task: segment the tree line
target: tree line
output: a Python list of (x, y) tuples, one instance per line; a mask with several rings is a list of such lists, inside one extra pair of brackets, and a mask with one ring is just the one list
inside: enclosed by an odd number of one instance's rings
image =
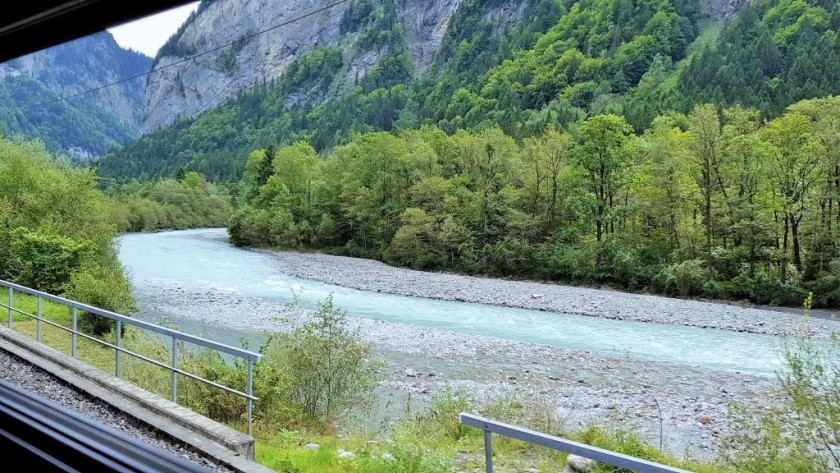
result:
[(231, 241), (239, 245), (321, 250), (373, 258), (420, 269), (445, 270), (562, 281), (684, 296), (745, 299), (764, 304), (799, 305), (810, 290), (819, 306), (840, 306), (840, 226), (840, 97), (799, 101), (774, 120), (763, 121), (758, 111), (738, 106), (722, 109), (709, 104), (696, 106), (687, 114), (672, 113), (656, 117), (640, 134), (622, 116), (600, 113), (562, 129), (548, 126), (543, 133), (518, 142), (497, 127), (448, 134), (432, 125), (396, 133), (375, 132), (354, 135), (349, 143), (319, 155), (306, 141), (253, 151), (246, 165), (244, 203), (230, 222)]

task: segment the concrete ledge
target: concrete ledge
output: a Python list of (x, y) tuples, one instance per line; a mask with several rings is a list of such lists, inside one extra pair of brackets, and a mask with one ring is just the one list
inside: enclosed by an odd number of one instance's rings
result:
[(255, 446), (253, 438), (174, 403), (68, 356), (58, 351), (13, 331), (0, 327), (0, 349), (44, 370), (73, 387), (163, 434), (238, 472), (245, 473), (249, 472), (264, 473), (273, 471), (254, 462)]

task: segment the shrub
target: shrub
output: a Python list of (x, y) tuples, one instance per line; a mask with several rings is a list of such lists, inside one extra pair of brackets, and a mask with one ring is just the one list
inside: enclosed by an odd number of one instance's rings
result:
[(358, 334), (348, 329), (346, 325), (346, 313), (334, 307), (331, 295), (313, 316), (312, 320), (286, 334), (277, 335), (266, 349), (266, 356), (262, 363), (273, 364), (283, 368), (287, 387), (282, 394), (291, 403), (301, 409), (308, 418), (325, 422), (332, 421), (348, 413), (351, 409), (369, 406), (372, 401), (377, 378), (375, 372), (379, 366), (369, 360), (371, 348), (360, 341)]
[(807, 295), (804, 289), (792, 283), (783, 283), (776, 277), (765, 273), (761, 273), (755, 276), (750, 285), (750, 297), (752, 301), (759, 304), (772, 305), (797, 306)]
[(705, 263), (699, 259), (693, 259), (667, 266), (661, 271), (657, 277), (658, 283), (667, 294), (678, 294), (683, 297), (701, 294), (704, 284), (709, 277), (708, 272), (704, 266)]
[(59, 235), (54, 235), (44, 231), (31, 231), (23, 227), (10, 231), (9, 236), (9, 273), (14, 282), (46, 292), (59, 293), (70, 280), (71, 275), (85, 259), (90, 252), (90, 245)]
[[(131, 292), (130, 284), (124, 275), (122, 269), (116, 262), (112, 264), (88, 265), (75, 272), (70, 279), (67, 289), (64, 294), (68, 298), (107, 310), (123, 314), (128, 314), (136, 310), (136, 304)], [(103, 335), (111, 331), (115, 326), (115, 321), (86, 312), (82, 312), (79, 316), (79, 328), (83, 331), (96, 335)]]
[(431, 407), (422, 415), (422, 421), (430, 422), (434, 429), (455, 440), (459, 440), (472, 431), (468, 427), (460, 423), (458, 415), (462, 412), (470, 412), (475, 403), (464, 391), (454, 391), (448, 387), (433, 398)]

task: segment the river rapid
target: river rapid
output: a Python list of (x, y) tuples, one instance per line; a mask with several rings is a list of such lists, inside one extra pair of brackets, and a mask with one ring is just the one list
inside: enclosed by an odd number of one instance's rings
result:
[(840, 327), (832, 320), (804, 320), (798, 316), (725, 305), (544, 284), (411, 271), (372, 261), (315, 254), (242, 250), (227, 244), (224, 228), (126, 235), (119, 239), (119, 257), (128, 270), (144, 318), (168, 317), (187, 331), (236, 345), (243, 335), (256, 346), (267, 332), (283, 331), (300, 322), (329, 295), (348, 313), (348, 322), (373, 349), (376, 356), (387, 364), (382, 373), (380, 408), (369, 424), (378, 424), (421, 408), (442, 388), (467, 389), (478, 401), (490, 401), (509, 394), (554, 411), (572, 429), (589, 423), (628, 424), (675, 453), (687, 450), (702, 457), (715, 454), (718, 439), (729, 431), (728, 407), (733, 401), (765, 408), (777, 402), (775, 373), (784, 367), (780, 357), (783, 340), (775, 335), (803, 330), (820, 339)]

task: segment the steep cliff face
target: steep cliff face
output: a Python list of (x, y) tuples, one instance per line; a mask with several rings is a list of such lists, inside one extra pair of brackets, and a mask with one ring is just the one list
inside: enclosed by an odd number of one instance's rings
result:
[(142, 80), (133, 80), (65, 101), (60, 99), (146, 72), (151, 68), (151, 59), (139, 53), (121, 48), (109, 33), (104, 32), (0, 64), (0, 129), (7, 134), (19, 134), (29, 138), (40, 138), (51, 150), (65, 152), (80, 160), (104, 154), (110, 148), (136, 137), (140, 122), (144, 84)]
[[(190, 117), (218, 105), (241, 90), (280, 78), (293, 61), (319, 48), (338, 45), (344, 52), (344, 68), (330, 89), (333, 94), (357, 83), (390, 52), (391, 46), (377, 44), (377, 38), (365, 38), (366, 46), (359, 46), (359, 38), (367, 33), (363, 27), (348, 27), (347, 10), (353, 6), (353, 2), (344, 3), (298, 21), (291, 20), (323, 8), (330, 3), (324, 0), (296, 0), (284, 2), (275, 0), (216, 0), (203, 3), (197, 12), (156, 59), (156, 67), (163, 69), (148, 76), (141, 131), (146, 133), (170, 124), (180, 117)], [(407, 40), (406, 49), (413, 62), (415, 76), (422, 74), (432, 61), (448, 27), (449, 21), (463, 0), (405, 0), (397, 3), (395, 15)], [(522, 13), (529, 0), (514, 0), (492, 11), (501, 27), (513, 24)], [(165, 67), (198, 53), (216, 48), (240, 39), (245, 39), (232, 46), (173, 67)], [(370, 1), (372, 10), (358, 21), (364, 24), (383, 14), (381, 6)], [(289, 97), (294, 101), (311, 98), (311, 94)], [(244, 40), (257, 32), (271, 30)]]
[(701, 0), (700, 5), (704, 12), (715, 18), (720, 19), (728, 18), (734, 15), (743, 5), (747, 4), (751, 0)]

